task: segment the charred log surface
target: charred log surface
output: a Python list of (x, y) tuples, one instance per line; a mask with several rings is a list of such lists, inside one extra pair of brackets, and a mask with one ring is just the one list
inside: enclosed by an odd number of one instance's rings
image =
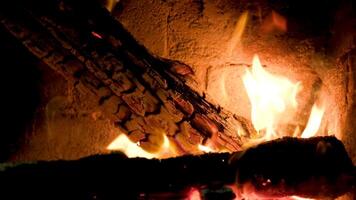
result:
[(129, 159), (122, 154), (100, 155), (90, 157), (75, 161), (40, 162), (20, 165), (3, 164), (0, 179), (6, 185), (0, 192), (3, 196), (14, 187), (18, 192), (12, 196), (24, 195), (28, 198), (33, 197), (37, 199), (41, 197), (69, 197), (75, 199), (144, 199), (151, 194), (159, 192), (173, 193), (177, 199), (184, 199), (184, 189), (192, 186), (200, 188), (204, 186), (231, 184), (236, 183), (241, 194), (247, 196), (254, 193), (262, 197), (281, 197), (293, 195), (316, 198), (334, 198), (346, 192), (355, 186), (355, 177), (353, 165), (340, 141), (333, 137), (319, 137), (308, 139), (300, 139), (288, 137), (261, 144), (244, 152), (228, 153), (217, 153), (198, 156), (186, 156), (161, 160), (153, 159), (135, 158)]
[(105, 113), (135, 142), (140, 141), (143, 148), (152, 152), (156, 151), (158, 144), (162, 139), (164, 133), (180, 142), (183, 151), (194, 152), (194, 148), (205, 139), (214, 137), (218, 144), (230, 150), (238, 150), (241, 144), (240, 139), (236, 134), (236, 126), (251, 127), (245, 119), (241, 121), (207, 101), (200, 95), (185, 84), (184, 77), (191, 73), (191, 68), (181, 63), (159, 59), (148, 52), (143, 46), (139, 45), (125, 29), (103, 8), (95, 1), (61, 1), (50, 0), (45, 2), (33, 0), (31, 1), (18, 1), (11, 6), (11, 12), (7, 5), (1, 7), (1, 25), (16, 38), (37, 58), (67, 78), (74, 81), (77, 88), (85, 88), (97, 95), (99, 103)]
[(302, 196), (310, 198), (321, 198), (330, 197), (334, 198), (344, 192), (346, 188), (354, 187), (355, 181), (353, 164), (346, 151), (342, 143), (334, 137), (316, 137), (307, 139), (303, 139), (288, 137), (283, 138), (264, 143), (248, 150), (241, 156), (237, 154), (235, 165), (238, 170), (237, 175), (237, 183), (247, 192), (269, 197), (278, 197), (294, 195)]

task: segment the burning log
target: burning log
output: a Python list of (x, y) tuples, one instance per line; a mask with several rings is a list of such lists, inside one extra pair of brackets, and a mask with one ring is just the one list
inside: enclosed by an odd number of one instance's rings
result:
[(12, 195), (38, 198), (45, 197), (50, 199), (54, 196), (66, 198), (85, 199), (150, 199), (149, 195), (155, 193), (173, 193), (178, 200), (184, 198), (184, 189), (188, 187), (197, 187), (223, 185), (236, 183), (239, 192), (236, 194), (242, 198), (254, 197), (275, 198), (296, 195), (311, 198), (334, 198), (348, 191), (355, 186), (355, 174), (354, 167), (346, 152), (342, 143), (333, 137), (318, 137), (307, 139), (301, 139), (286, 137), (274, 141), (266, 142), (242, 152), (230, 153), (214, 153), (197, 156), (191, 155), (161, 160), (155, 159), (134, 158), (130, 159), (121, 154), (99, 155), (89, 157), (74, 161), (63, 161), (41, 162), (17, 165), (5, 164), (1, 165), (0, 180), (6, 185), (1, 190), (0, 195), (6, 195), (15, 188), (18, 192)]
[[(64, 76), (80, 89), (88, 90), (96, 95), (99, 106), (132, 141), (141, 143), (143, 148), (151, 152), (157, 151), (159, 141), (163, 133), (175, 139), (184, 138), (199, 137), (193, 144), (180, 146), (185, 151), (192, 152), (195, 147), (204, 140), (213, 137), (216, 143), (232, 151), (238, 150), (241, 145), (240, 137), (236, 136), (237, 125), (248, 134), (253, 131), (245, 127), (252, 127), (247, 120), (240, 120), (242, 117), (236, 117), (207, 101), (204, 96), (199, 94), (186, 85), (184, 78), (192, 73), (190, 67), (178, 62), (161, 59), (152, 55), (142, 46), (98, 3), (94, 1), (80, 1), (52, 0), (44, 2), (34, 0), (30, 1), (18, 1), (14, 3), (8, 2), (9, 6), (1, 6), (0, 29), (8, 32), (13, 36), (29, 51), (42, 62)], [(144, 145), (150, 143), (154, 145)]]
[[(205, 100), (204, 95), (200, 95), (185, 84), (184, 78), (192, 73), (190, 67), (180, 63), (161, 59), (152, 55), (143, 47), (139, 45), (107, 11), (94, 2), (90, 1), (49, 0), (45, 2), (33, 0), (27, 1), (19, 1), (10, 5), (12, 10), (5, 6), (0, 8), (0, 29), (9, 33), (42, 62), (67, 78), (80, 88), (85, 88), (97, 95), (102, 110), (135, 142), (140, 142), (145, 149), (153, 152), (163, 133), (177, 140), (198, 137), (192, 146), (196, 147), (198, 143), (207, 138), (214, 138), (214, 141), (230, 150), (238, 150), (241, 145), (240, 138), (235, 134), (236, 124), (248, 134), (253, 132), (247, 120), (232, 115)], [(15, 187), (21, 192), (11, 195), (13, 199), (19, 196), (30, 197), (91, 199), (131, 199), (144, 198), (148, 195), (157, 192), (170, 192), (185, 197), (179, 192), (189, 186), (197, 187), (222, 185), (237, 183), (239, 193), (236, 195), (273, 198), (295, 195), (314, 198), (336, 197), (355, 185), (354, 168), (341, 143), (334, 138), (326, 137), (322, 138), (302, 139), (285, 138), (262, 144), (244, 152), (213, 154), (198, 156), (187, 156), (163, 160), (130, 159), (120, 154), (94, 156), (75, 161), (42, 162), (18, 165), (6, 164), (2, 165), (3, 170), (0, 174), (0, 179), (7, 184), (2, 190), (5, 197)], [(181, 145), (184, 150), (189, 150), (189, 145)], [(146, 141), (155, 145), (145, 145)]]
[(296, 195), (311, 198), (323, 198), (330, 197), (334, 198), (339, 195), (341, 191), (354, 185), (354, 168), (352, 162), (349, 158), (343, 144), (334, 137), (317, 137), (306, 139), (300, 139), (286, 137), (261, 144), (244, 152), (242, 156), (236, 154), (235, 168), (238, 169), (237, 176), (237, 183), (241, 185), (245, 189), (244, 193), (255, 193), (263, 197), (278, 197)]

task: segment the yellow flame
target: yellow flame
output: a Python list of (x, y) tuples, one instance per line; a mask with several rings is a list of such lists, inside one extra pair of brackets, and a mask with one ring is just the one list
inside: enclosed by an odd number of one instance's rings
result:
[(105, 5), (106, 9), (110, 12), (112, 12), (116, 5), (120, 0), (107, 0)]
[(154, 158), (161, 158), (174, 157), (176, 154), (171, 147), (170, 142), (167, 136), (165, 134), (164, 137), (163, 143), (159, 152), (157, 153), (150, 153), (142, 149), (139, 145), (139, 143), (133, 143), (126, 135), (122, 134), (121, 134), (113, 141), (108, 145), (107, 149), (110, 150), (116, 150), (121, 151), (127, 156), (130, 158), (138, 157), (149, 158), (149, 159)]
[(198, 147), (199, 150), (205, 153), (215, 152), (214, 151), (214, 150), (208, 146), (203, 145), (199, 144)]
[(278, 137), (276, 130), (279, 121), (287, 107), (291, 107), (296, 109), (297, 105), (296, 96), (300, 88), (299, 82), (293, 83), (285, 77), (274, 75), (268, 72), (263, 68), (257, 55), (255, 55), (253, 59), (252, 69), (247, 69), (243, 77), (243, 83), (246, 89), (251, 105), (251, 120), (254, 127), (259, 133), (264, 132), (263, 136), (265, 140), (269, 140)]
[(230, 55), (231, 57), (233, 51), (237, 45), (241, 40), (241, 38), (244, 32), (248, 19), (248, 11), (246, 11), (242, 13), (242, 14), (239, 18), (237, 22), (233, 33), (231, 39), (229, 43), (228, 52)]
[(295, 196), (291, 196), (291, 200), (315, 200), (311, 198), (306, 198)]
[(109, 150), (117, 150), (121, 151), (129, 157), (131, 158), (134, 157), (155, 158), (154, 154), (149, 153), (143, 150), (137, 143), (133, 143), (126, 135), (122, 134), (121, 134), (113, 141), (111, 143), (107, 148)]
[[(166, 135), (163, 135), (164, 139), (159, 151), (156, 153), (150, 153), (141, 148), (139, 143), (135, 143), (130, 140), (125, 134), (121, 134), (116, 138), (107, 146), (106, 150), (111, 150), (120, 151), (130, 158), (141, 157), (150, 159), (153, 158), (168, 158), (178, 156), (179, 153), (172, 146), (170, 141)], [(209, 145), (201, 145), (200, 143), (197, 147), (200, 152), (196, 152), (197, 154), (204, 153), (216, 152), (216, 150)]]
[(172, 146), (167, 136), (164, 133), (163, 137), (164, 137), (163, 143), (160, 150), (157, 154), (154, 155), (156, 155), (155, 158), (166, 158), (173, 157), (177, 156), (177, 154), (173, 147)]
[(310, 116), (306, 127), (303, 132), (301, 136), (303, 138), (308, 138), (316, 135), (320, 126), (323, 116), (325, 110), (323, 107), (319, 108), (315, 103), (312, 108)]

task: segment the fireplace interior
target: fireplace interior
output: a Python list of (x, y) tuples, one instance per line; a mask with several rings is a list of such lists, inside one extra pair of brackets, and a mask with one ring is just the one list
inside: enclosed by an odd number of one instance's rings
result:
[[(145, 188), (152, 178), (161, 181), (161, 191), (153, 186), (133, 195), (139, 199), (185, 199), (189, 200), (212, 199), (355, 199), (356, 127), (356, 4), (350, 0), (309, 1), (305, 0), (218, 0), (144, 0), (140, 1), (128, 0), (87, 1), (51, 0), (44, 2), (38, 0), (20, 1), (15, 3), (7, 2), (0, 8), (0, 56), (3, 67), (3, 130), (0, 136), (0, 177), (14, 179), (15, 184), (8, 184), (9, 188), (24, 179), (37, 177), (28, 173), (53, 175), (53, 179), (63, 181), (58, 174), (70, 177), (77, 173), (90, 176), (81, 181), (108, 181), (114, 179), (124, 179), (130, 187)], [(261, 173), (286, 171), (287, 176), (296, 183), (303, 182), (302, 186), (298, 185), (274, 185), (270, 191), (261, 189), (267, 197), (247, 195), (241, 192), (239, 187), (231, 186), (230, 181), (241, 183), (246, 174), (256, 178)], [(96, 189), (90, 188), (87, 196), (72, 196), (81, 199), (120, 199), (120, 194), (114, 197), (92, 192)], [(164, 187), (171, 181), (178, 185), (188, 187), (178, 192)], [(315, 180), (310, 182), (295, 178), (293, 174), (302, 177), (310, 173)], [(235, 171), (230, 173), (231, 166), (239, 168), (239, 178), (235, 180)], [(88, 165), (96, 166), (83, 172), (74, 170)], [(332, 181), (318, 180), (318, 176), (333, 177)], [(191, 187), (206, 182), (214, 182), (205, 187)], [(181, 172), (179, 166), (188, 167), (189, 173)], [(221, 186), (220, 180), (229, 182), (229, 186)], [(146, 180), (126, 181), (131, 177)], [(271, 179), (263, 179), (263, 184), (269, 184)], [(118, 181), (117, 185), (124, 188), (126, 184)], [(122, 199), (134, 198), (121, 194)], [(87, 187), (102, 187), (97, 183)], [(43, 176), (40, 181), (51, 182)], [(164, 175), (156, 177), (160, 169)], [(31, 163), (22, 168), (20, 163)], [(253, 165), (262, 165), (261, 169)], [(75, 190), (62, 193), (69, 194)]]

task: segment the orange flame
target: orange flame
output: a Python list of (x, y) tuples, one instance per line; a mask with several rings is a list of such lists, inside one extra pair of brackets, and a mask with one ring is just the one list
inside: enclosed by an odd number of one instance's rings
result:
[(292, 196), (291, 199), (292, 200), (315, 200), (311, 198), (305, 198), (296, 196)]
[(199, 150), (205, 153), (209, 153), (214, 152), (214, 150), (208, 146), (199, 144), (198, 147)]
[(323, 108), (319, 108), (315, 103), (312, 108), (310, 116), (306, 127), (303, 132), (301, 136), (303, 138), (308, 138), (316, 135), (320, 126), (325, 109), (322, 107)]
[(276, 31), (286, 32), (287, 30), (287, 22), (286, 18), (281, 15), (275, 11), (272, 11), (270, 15), (265, 19), (261, 26), (261, 30), (265, 33)]
[(142, 149), (139, 145), (139, 143), (133, 143), (126, 135), (122, 134), (121, 134), (112, 142), (108, 145), (107, 149), (110, 150), (117, 150), (121, 151), (130, 158), (137, 157), (142, 157), (151, 159), (152, 158), (161, 158), (174, 157), (176, 154), (170, 144), (170, 142), (167, 136), (165, 134), (164, 136), (164, 140), (160, 150), (158, 153), (150, 153)]
[(199, 190), (195, 188), (190, 188), (190, 189), (187, 196), (189, 196), (184, 200), (201, 200), (202, 198), (201, 199), (201, 194)]
[(116, 5), (120, 0), (108, 0), (104, 3), (106, 4), (104, 5), (106, 9), (110, 12), (112, 12), (114, 9)]
[[(135, 143), (130, 140), (125, 134), (121, 134), (116, 138), (108, 145), (106, 149), (108, 150), (115, 151), (120, 151), (130, 158), (138, 157), (149, 158), (147, 159), (156, 158), (168, 158), (178, 156), (179, 154), (178, 152), (171, 143), (169, 139), (166, 135), (163, 135), (164, 139), (159, 151), (156, 153), (151, 153), (146, 151), (140, 147), (140, 143), (139, 142)], [(205, 153), (217, 152), (218, 150), (213, 147), (213, 145), (209, 144), (203, 145), (198, 143), (197, 148), (200, 151), (194, 153), (197, 155)]]
[(264, 70), (256, 54), (253, 59), (253, 62), (251, 70), (247, 70), (243, 77), (243, 82), (247, 92), (252, 107), (251, 110), (251, 120), (256, 130), (260, 133), (263, 131), (265, 132), (264, 139), (269, 140), (278, 136), (276, 130), (280, 118), (287, 107), (291, 107), (295, 109), (297, 106), (296, 96), (300, 88), (299, 82), (293, 83), (289, 80), (287, 78), (274, 75)]
[(248, 11), (246, 11), (242, 13), (242, 14), (239, 18), (236, 24), (234, 32), (233, 32), (229, 43), (228, 50), (227, 52), (232, 56), (233, 51), (239, 43), (244, 32), (248, 19), (248, 15), (249, 15)]
[(111, 142), (107, 148), (109, 150), (117, 150), (121, 151), (126, 154), (129, 158), (135, 157), (154, 158), (154, 154), (149, 153), (145, 151), (140, 147), (138, 143), (135, 143), (131, 142), (127, 136), (123, 134), (120, 134), (115, 140)]

